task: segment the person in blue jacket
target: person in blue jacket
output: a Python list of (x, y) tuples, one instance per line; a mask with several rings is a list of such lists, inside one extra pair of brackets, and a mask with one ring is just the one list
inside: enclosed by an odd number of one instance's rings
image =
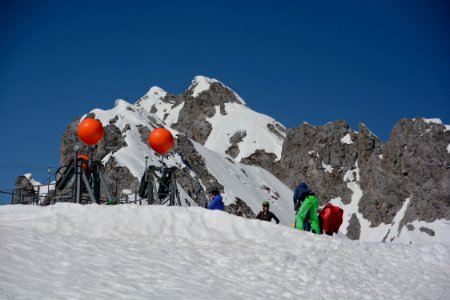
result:
[[(305, 182), (301, 182), (295, 189), (294, 191), (293, 198), (295, 214), (297, 215), (298, 211), (306, 197), (311, 193), (311, 190), (310, 190)], [(305, 217), (305, 221), (302, 229), (306, 231), (310, 231), (310, 222), (309, 224), (310, 216), (310, 211), (308, 210)], [(296, 224), (297, 220), (296, 218), (294, 224)]]
[(210, 202), (207, 207), (208, 209), (215, 210), (224, 210), (224, 204), (221, 196), (218, 189), (214, 187), (210, 188), (209, 188), (207, 192), (208, 193), (208, 197), (210, 201)]
[(305, 182), (302, 182), (295, 188), (293, 196), (294, 208), (296, 212), (297, 212), (303, 201), (306, 198), (307, 194), (311, 192)]

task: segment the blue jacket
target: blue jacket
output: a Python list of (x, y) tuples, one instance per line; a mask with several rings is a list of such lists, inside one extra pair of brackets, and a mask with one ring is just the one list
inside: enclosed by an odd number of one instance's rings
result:
[(297, 202), (302, 195), (302, 194), (310, 192), (309, 188), (307, 187), (306, 183), (302, 182), (295, 188), (293, 198), (294, 206), (295, 206)]
[(224, 210), (224, 204), (220, 195), (215, 195), (211, 202), (209, 204), (207, 208), (213, 210)]

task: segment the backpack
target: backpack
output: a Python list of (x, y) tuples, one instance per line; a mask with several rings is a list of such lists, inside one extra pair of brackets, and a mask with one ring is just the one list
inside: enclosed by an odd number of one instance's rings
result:
[(319, 221), (321, 233), (325, 233), (332, 236), (333, 233), (337, 233), (343, 221), (343, 211), (341, 208), (330, 203), (328, 203), (324, 208), (319, 211)]

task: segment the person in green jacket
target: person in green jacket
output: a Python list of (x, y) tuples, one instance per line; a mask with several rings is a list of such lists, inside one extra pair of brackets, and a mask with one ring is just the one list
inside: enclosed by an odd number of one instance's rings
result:
[(300, 208), (297, 213), (296, 220), (295, 228), (301, 230), (305, 230), (304, 225), (309, 215), (309, 222), (311, 230), (312, 231), (317, 234), (320, 234), (320, 229), (318, 217), (317, 213), (319, 205), (319, 201), (317, 197), (312, 193), (308, 193)]

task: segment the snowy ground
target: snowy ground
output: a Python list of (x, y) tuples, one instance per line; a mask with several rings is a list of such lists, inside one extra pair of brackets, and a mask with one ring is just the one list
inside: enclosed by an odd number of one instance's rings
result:
[(389, 299), (450, 299), (450, 247), (442, 245), (424, 246), (350, 241), (342, 237), (317, 236), (282, 226), (256, 220), (248, 220), (221, 212), (194, 208), (122, 205), (118, 206), (82, 206), (71, 204), (59, 204), (48, 207), (10, 205), (0, 207), (0, 299), (7, 299)]

